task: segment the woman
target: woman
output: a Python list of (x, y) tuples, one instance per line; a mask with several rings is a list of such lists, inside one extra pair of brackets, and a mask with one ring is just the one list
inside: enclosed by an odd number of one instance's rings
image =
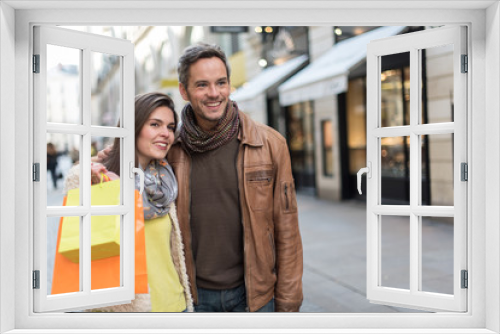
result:
[[(140, 312), (172, 312), (193, 311), (193, 304), (185, 264), (183, 246), (174, 204), (177, 194), (177, 183), (173, 171), (166, 160), (166, 155), (174, 141), (178, 118), (175, 112), (173, 101), (167, 95), (160, 93), (149, 93), (136, 96), (135, 101), (135, 115), (136, 165), (143, 170), (145, 175), (143, 197), (146, 245), (146, 259), (148, 274), (149, 295), (137, 294), (135, 300), (130, 304), (101, 308), (97, 310), (101, 311)], [(119, 176), (120, 172), (120, 140), (116, 139), (108, 155), (102, 163), (92, 162), (92, 183), (101, 182), (100, 173), (107, 174), (111, 180)], [(140, 186), (136, 177), (136, 189)], [(72, 175), (79, 175), (76, 170)], [(74, 180), (68, 180), (69, 185)], [(73, 183), (71, 188), (76, 187)]]

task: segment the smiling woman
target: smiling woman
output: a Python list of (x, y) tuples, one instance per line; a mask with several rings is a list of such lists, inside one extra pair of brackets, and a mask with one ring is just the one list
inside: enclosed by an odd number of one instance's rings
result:
[[(109, 312), (173, 312), (192, 311), (192, 303), (184, 261), (183, 246), (179, 231), (174, 202), (177, 196), (177, 183), (171, 167), (166, 160), (166, 155), (174, 140), (177, 118), (173, 102), (167, 95), (159, 93), (149, 93), (135, 96), (136, 162), (145, 172), (143, 199), (136, 197), (136, 208), (143, 208), (145, 222), (144, 227), (146, 252), (147, 286), (144, 290), (137, 281), (135, 288), (136, 295), (132, 303), (95, 309), (92, 311)], [(102, 160), (103, 165), (95, 161), (102, 159), (95, 158), (91, 169), (92, 183), (102, 189), (102, 182), (111, 181), (121, 175), (120, 164), (120, 139), (117, 138), (107, 157)], [(76, 165), (70, 170), (66, 188), (69, 192), (80, 185), (77, 178), (81, 165)], [(98, 265), (105, 261), (110, 266), (114, 256), (108, 256), (102, 259), (92, 259), (92, 275), (100, 275), (95, 272), (105, 268)], [(64, 259), (56, 257), (54, 280), (58, 281), (63, 273), (59, 269)], [(136, 280), (141, 261), (136, 248)], [(144, 236), (138, 234), (136, 229), (136, 242)], [(139, 177), (136, 181), (136, 189), (140, 188)], [(60, 229), (64, 229), (66, 223), (61, 223)], [(116, 261), (120, 262), (119, 254)], [(95, 225), (96, 232), (99, 226)]]
[(167, 107), (163, 106), (155, 109), (151, 114), (145, 124), (142, 128), (136, 141), (137, 148), (136, 155), (140, 166), (145, 167), (154, 159), (161, 159), (165, 157), (174, 139), (176, 123), (174, 119), (175, 112)]
[(163, 159), (168, 151), (173, 142), (176, 128), (176, 121), (175, 112), (168, 107), (163, 106), (155, 109), (150, 115), (148, 119), (142, 128), (136, 140), (137, 149), (136, 154), (140, 166), (144, 168), (153, 160)]

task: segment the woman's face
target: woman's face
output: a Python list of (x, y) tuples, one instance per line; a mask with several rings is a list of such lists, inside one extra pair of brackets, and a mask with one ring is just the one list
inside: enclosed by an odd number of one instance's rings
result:
[(148, 119), (142, 128), (136, 141), (136, 152), (139, 164), (144, 168), (148, 165), (151, 160), (156, 159), (161, 159), (165, 158), (167, 153), (171, 146), (174, 140), (175, 124), (173, 111), (164, 105), (155, 109), (150, 115)]

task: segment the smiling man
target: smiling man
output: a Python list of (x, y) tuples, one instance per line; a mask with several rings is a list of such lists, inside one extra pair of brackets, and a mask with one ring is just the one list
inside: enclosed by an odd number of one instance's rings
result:
[(178, 140), (169, 152), (168, 159), (174, 170), (179, 184), (177, 206), (181, 232), (184, 239), (187, 271), (189, 275), (197, 312), (250, 312), (299, 311), (302, 301), (302, 275), (303, 269), (302, 246), (298, 223), (297, 207), (289, 154), (285, 139), (277, 132), (269, 127), (255, 122), (238, 109), (237, 104), (230, 100), (230, 68), (225, 55), (217, 45), (197, 44), (186, 49), (178, 63), (179, 89), (182, 96), (188, 103), (181, 112), (182, 123)]

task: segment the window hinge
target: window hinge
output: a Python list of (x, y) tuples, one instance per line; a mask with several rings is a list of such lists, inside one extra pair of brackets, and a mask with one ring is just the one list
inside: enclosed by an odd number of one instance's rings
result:
[(464, 54), (462, 55), (461, 56), (461, 73), (468, 73), (468, 56)]
[(33, 273), (33, 278), (32, 276), (33, 282), (33, 286), (32, 284), (33, 289), (40, 289), (40, 271), (38, 270), (34, 270)]
[(461, 163), (461, 181), (468, 181), (468, 164), (466, 163)]
[(40, 73), (40, 55), (36, 54), (34, 55), (33, 56), (33, 73)]
[(468, 271), (466, 270), (462, 270), (461, 273), (461, 288), (463, 289), (467, 289), (468, 287)]
[(40, 164), (38, 163), (34, 163), (33, 166), (33, 181), (38, 182), (40, 181)]

